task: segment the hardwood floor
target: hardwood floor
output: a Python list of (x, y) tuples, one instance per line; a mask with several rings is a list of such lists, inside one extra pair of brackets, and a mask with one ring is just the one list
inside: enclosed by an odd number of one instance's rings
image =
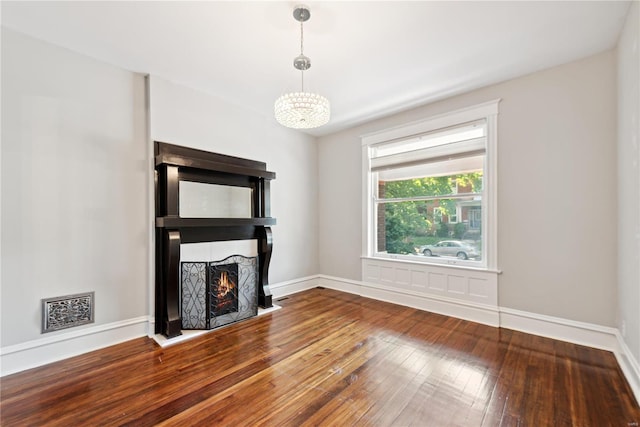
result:
[(278, 426), (322, 425), (333, 426), (637, 426), (640, 421), (640, 410), (611, 353), (504, 329), (499, 329), (325, 289), (317, 288), (279, 300), (281, 310), (229, 326), (184, 343), (161, 349), (150, 339), (142, 338), (1, 379), (0, 425), (5, 426), (73, 426), (116, 425), (145, 426), (155, 425)]

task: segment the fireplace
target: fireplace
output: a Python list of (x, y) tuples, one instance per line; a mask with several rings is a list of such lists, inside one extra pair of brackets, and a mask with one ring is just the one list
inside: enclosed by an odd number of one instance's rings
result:
[(182, 329), (212, 329), (257, 315), (257, 306), (258, 263), (256, 257), (247, 257), (240, 255), (234, 255), (219, 261), (209, 262), (181, 262), (181, 307)]
[[(155, 141), (156, 215), (156, 295), (155, 332), (170, 338), (181, 335), (181, 329), (210, 329), (257, 315), (257, 307), (272, 307), (272, 297), (269, 288), (268, 273), (272, 249), (272, 236), (270, 226), (277, 222), (270, 215), (270, 181), (275, 178), (275, 173), (266, 170), (266, 163), (188, 148)], [(257, 241), (257, 257), (234, 255), (218, 261), (203, 259), (181, 259), (181, 245), (195, 243), (241, 241)]]

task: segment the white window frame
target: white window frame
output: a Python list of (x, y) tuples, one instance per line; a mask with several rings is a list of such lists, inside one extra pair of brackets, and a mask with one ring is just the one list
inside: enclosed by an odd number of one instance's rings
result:
[[(410, 123), (361, 136), (362, 150), (362, 205), (363, 213), (362, 236), (362, 258), (390, 259), (408, 262), (447, 265), (454, 267), (476, 268), (498, 272), (497, 245), (497, 224), (498, 220), (497, 203), (498, 186), (497, 177), (497, 124), (500, 98), (473, 106)], [(371, 165), (371, 154), (372, 146), (386, 142), (410, 137), (482, 119), (486, 120), (486, 141), (483, 177), (482, 221), (485, 227), (482, 245), (483, 258), (481, 262), (474, 262), (452, 259), (425, 258), (408, 255), (376, 253), (375, 246), (376, 240), (374, 198)]]
[[(448, 218), (448, 223), (452, 224), (456, 224), (459, 222), (458, 218), (460, 218), (461, 210), (462, 209), (458, 206), (456, 206), (455, 212), (449, 215)], [(453, 219), (454, 217), (455, 219), (455, 220)], [(457, 183), (456, 186), (457, 188)]]
[(432, 217), (433, 215), (433, 222), (438, 224), (442, 223), (443, 214), (440, 206), (433, 208)]

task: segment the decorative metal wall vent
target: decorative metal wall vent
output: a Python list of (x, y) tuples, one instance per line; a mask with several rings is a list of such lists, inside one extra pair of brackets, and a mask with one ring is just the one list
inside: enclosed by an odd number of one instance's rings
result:
[(182, 329), (212, 329), (257, 315), (258, 283), (258, 257), (246, 257), (239, 255), (233, 255), (222, 260), (211, 262), (181, 262), (181, 307)]
[(94, 292), (85, 293), (42, 299), (42, 333), (50, 332), (95, 322), (94, 321)]

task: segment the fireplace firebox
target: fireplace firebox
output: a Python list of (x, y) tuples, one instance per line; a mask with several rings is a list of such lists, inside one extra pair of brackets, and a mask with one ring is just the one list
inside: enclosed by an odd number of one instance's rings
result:
[(238, 265), (233, 263), (216, 266), (217, 265), (210, 266), (210, 307), (212, 314), (217, 317), (238, 311)]
[(247, 257), (240, 255), (233, 255), (222, 260), (211, 262), (181, 262), (181, 307), (182, 329), (211, 329), (257, 315), (258, 283), (258, 265), (256, 257)]
[[(272, 297), (269, 287), (268, 276), (272, 247), (271, 225), (275, 225), (276, 220), (270, 216), (270, 181), (275, 178), (275, 173), (266, 170), (266, 163), (189, 148), (155, 141), (156, 258), (155, 331), (169, 338), (181, 335), (181, 329), (210, 329), (257, 314), (257, 306), (272, 307)], [(180, 245), (187, 243), (219, 242), (232, 240), (257, 240), (257, 256), (253, 258), (237, 255), (218, 261), (180, 262)], [(181, 190), (193, 200), (181, 199)]]

